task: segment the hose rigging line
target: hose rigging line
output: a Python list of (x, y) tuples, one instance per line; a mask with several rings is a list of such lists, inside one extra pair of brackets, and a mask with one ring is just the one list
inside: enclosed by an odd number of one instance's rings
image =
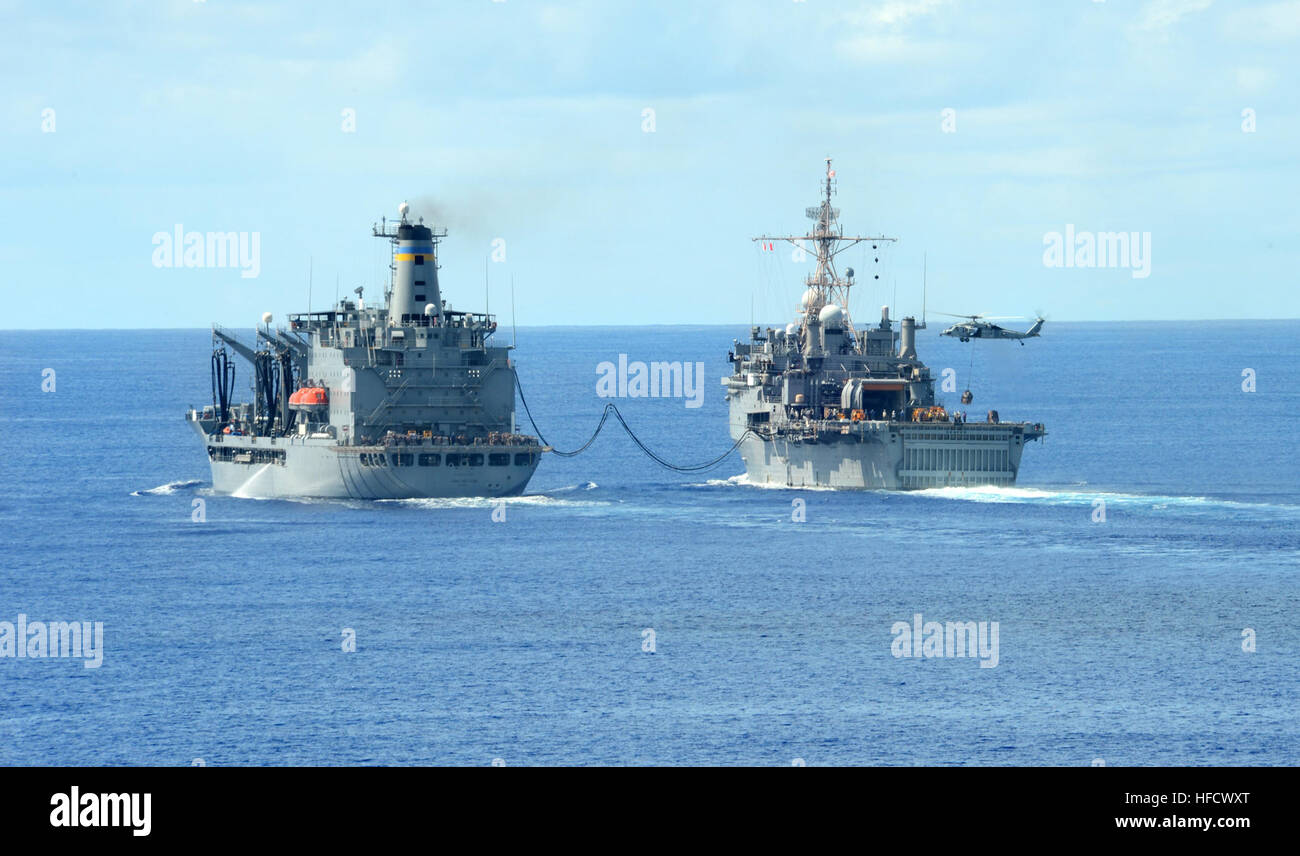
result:
[(612, 414), (639, 449), (659, 465), (672, 471), (684, 473), (697, 473), (713, 468), (734, 452), (747, 437), (755, 432), (748, 430), (729, 448), (722, 454), (707, 462), (691, 465), (676, 465), (658, 455), (641, 441), (612, 402), (605, 405), (601, 418), (591, 436), (577, 449), (570, 451), (562, 451), (553, 447), (545, 438), (532, 415), (516, 371), (514, 372), (515, 383), (519, 393), (520, 400), (536, 435), (543, 445), (550, 446), (552, 453), (565, 458), (574, 457), (588, 449), (599, 435)]

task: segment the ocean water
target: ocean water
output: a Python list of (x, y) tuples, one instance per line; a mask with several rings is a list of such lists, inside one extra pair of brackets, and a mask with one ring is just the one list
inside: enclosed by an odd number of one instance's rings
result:
[[(736, 454), (703, 475), (658, 468), (612, 422), (588, 452), (571, 459), (546, 456), (525, 496), (507, 501), (505, 521), (494, 523), (490, 501), (268, 501), (213, 495), (203, 447), (182, 419), (184, 409), (210, 401), (208, 331), (0, 332), (0, 536), (0, 619), (103, 621), (103, 665), (89, 670), (75, 659), (0, 659), (0, 764), (123, 764), (536, 764), (971, 765), (1264, 765), (1300, 763), (1300, 459), (1300, 322), (1048, 324), (1040, 341), (959, 343), (924, 330), (918, 349), (937, 374), (947, 367), (976, 395), (969, 411), (1047, 423), (1046, 442), (1028, 445), (1015, 489), (943, 489), (913, 493), (798, 491), (747, 486)], [(721, 384), (727, 349), (746, 327), (519, 329), (519, 375), (541, 430), (557, 448), (574, 448), (591, 432), (604, 402), (595, 395), (596, 364), (607, 359), (702, 361), (704, 406), (692, 409), (679, 397), (617, 402), (645, 443), (674, 462), (708, 461), (730, 446)], [(998, 622), (997, 667), (981, 668), (978, 657), (894, 657), (894, 624), (924, 621)], [(343, 652), (344, 627), (355, 631), (356, 651)], [(1253, 369), (1257, 391), (1242, 391), (1244, 369)], [(54, 369), (55, 390), (42, 391), (43, 370)]]

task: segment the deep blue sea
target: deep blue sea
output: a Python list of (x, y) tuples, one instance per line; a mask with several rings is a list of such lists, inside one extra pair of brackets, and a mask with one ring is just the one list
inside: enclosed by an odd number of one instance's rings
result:
[[(488, 501), (266, 501), (213, 495), (204, 448), (183, 420), (184, 409), (210, 402), (208, 331), (0, 332), (0, 621), (103, 621), (103, 666), (86, 670), (78, 659), (0, 658), (0, 764), (485, 764), (840, 765), (1296, 765), (1300, 753), (1300, 321), (1258, 322), (1048, 324), (1039, 341), (958, 343), (924, 330), (918, 350), (937, 375), (949, 366), (976, 397), (971, 412), (1047, 423), (1046, 442), (1027, 446), (1016, 489), (944, 489), (915, 493), (794, 491), (746, 486), (736, 454), (709, 473), (684, 475), (658, 468), (612, 423), (588, 452), (570, 460), (546, 455), (525, 496), (508, 501), (502, 523)], [(730, 345), (747, 327), (519, 329), (518, 370), (535, 417), (551, 444), (572, 449), (591, 433), (604, 402), (595, 396), (596, 364), (609, 359), (703, 361), (705, 404), (696, 409), (673, 397), (617, 402), (647, 445), (676, 462), (706, 461), (729, 447), (721, 378)], [(921, 613), (926, 621), (999, 622), (998, 665), (957, 657), (895, 657), (893, 625)], [(1243, 369), (1253, 369), (1257, 391), (1243, 392)], [(355, 631), (356, 651), (343, 651), (344, 627)], [(44, 369), (54, 369), (55, 390), (42, 391)], [(206, 520), (192, 520), (194, 499), (204, 500)]]

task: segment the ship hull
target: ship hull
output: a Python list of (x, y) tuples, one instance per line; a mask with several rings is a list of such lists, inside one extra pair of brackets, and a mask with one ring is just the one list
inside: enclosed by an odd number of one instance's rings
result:
[(524, 491), (540, 461), (541, 447), (534, 445), (341, 446), (329, 440), (205, 435), (214, 491), (250, 498), (328, 498), (383, 499), (480, 497), (496, 498), (518, 495)]
[[(950, 486), (1015, 485), (1025, 441), (1036, 436), (1033, 426), (1023, 424), (858, 422), (836, 425), (796, 439), (788, 436), (762, 436), (750, 432), (738, 447), (746, 466), (747, 480), (754, 484), (809, 488), (912, 490)], [(747, 429), (733, 425), (733, 439), (738, 439)]]

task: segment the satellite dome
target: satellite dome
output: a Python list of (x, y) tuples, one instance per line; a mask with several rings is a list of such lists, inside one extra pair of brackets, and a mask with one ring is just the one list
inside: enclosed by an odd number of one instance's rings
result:
[(261, 320), (264, 325), (269, 325), (273, 317), (272, 313), (268, 312), (264, 312), (261, 317)]
[(797, 332), (797, 325), (794, 323), (789, 323), (785, 329), (785, 334), (788, 336), (795, 336)]
[(829, 304), (822, 308), (819, 314), (819, 319), (822, 325), (829, 329), (837, 329), (841, 327), (843, 320), (843, 310), (838, 306), (833, 304)]
[(409, 204), (404, 200), (398, 207), (399, 215), (404, 220), (409, 212), (410, 208)]
[(425, 305), (424, 312), (424, 316), (432, 316), (436, 314), (435, 306), (431, 303)]
[(801, 308), (807, 309), (814, 305), (818, 298), (818, 293), (814, 288), (809, 288), (804, 293), (801, 300)]

